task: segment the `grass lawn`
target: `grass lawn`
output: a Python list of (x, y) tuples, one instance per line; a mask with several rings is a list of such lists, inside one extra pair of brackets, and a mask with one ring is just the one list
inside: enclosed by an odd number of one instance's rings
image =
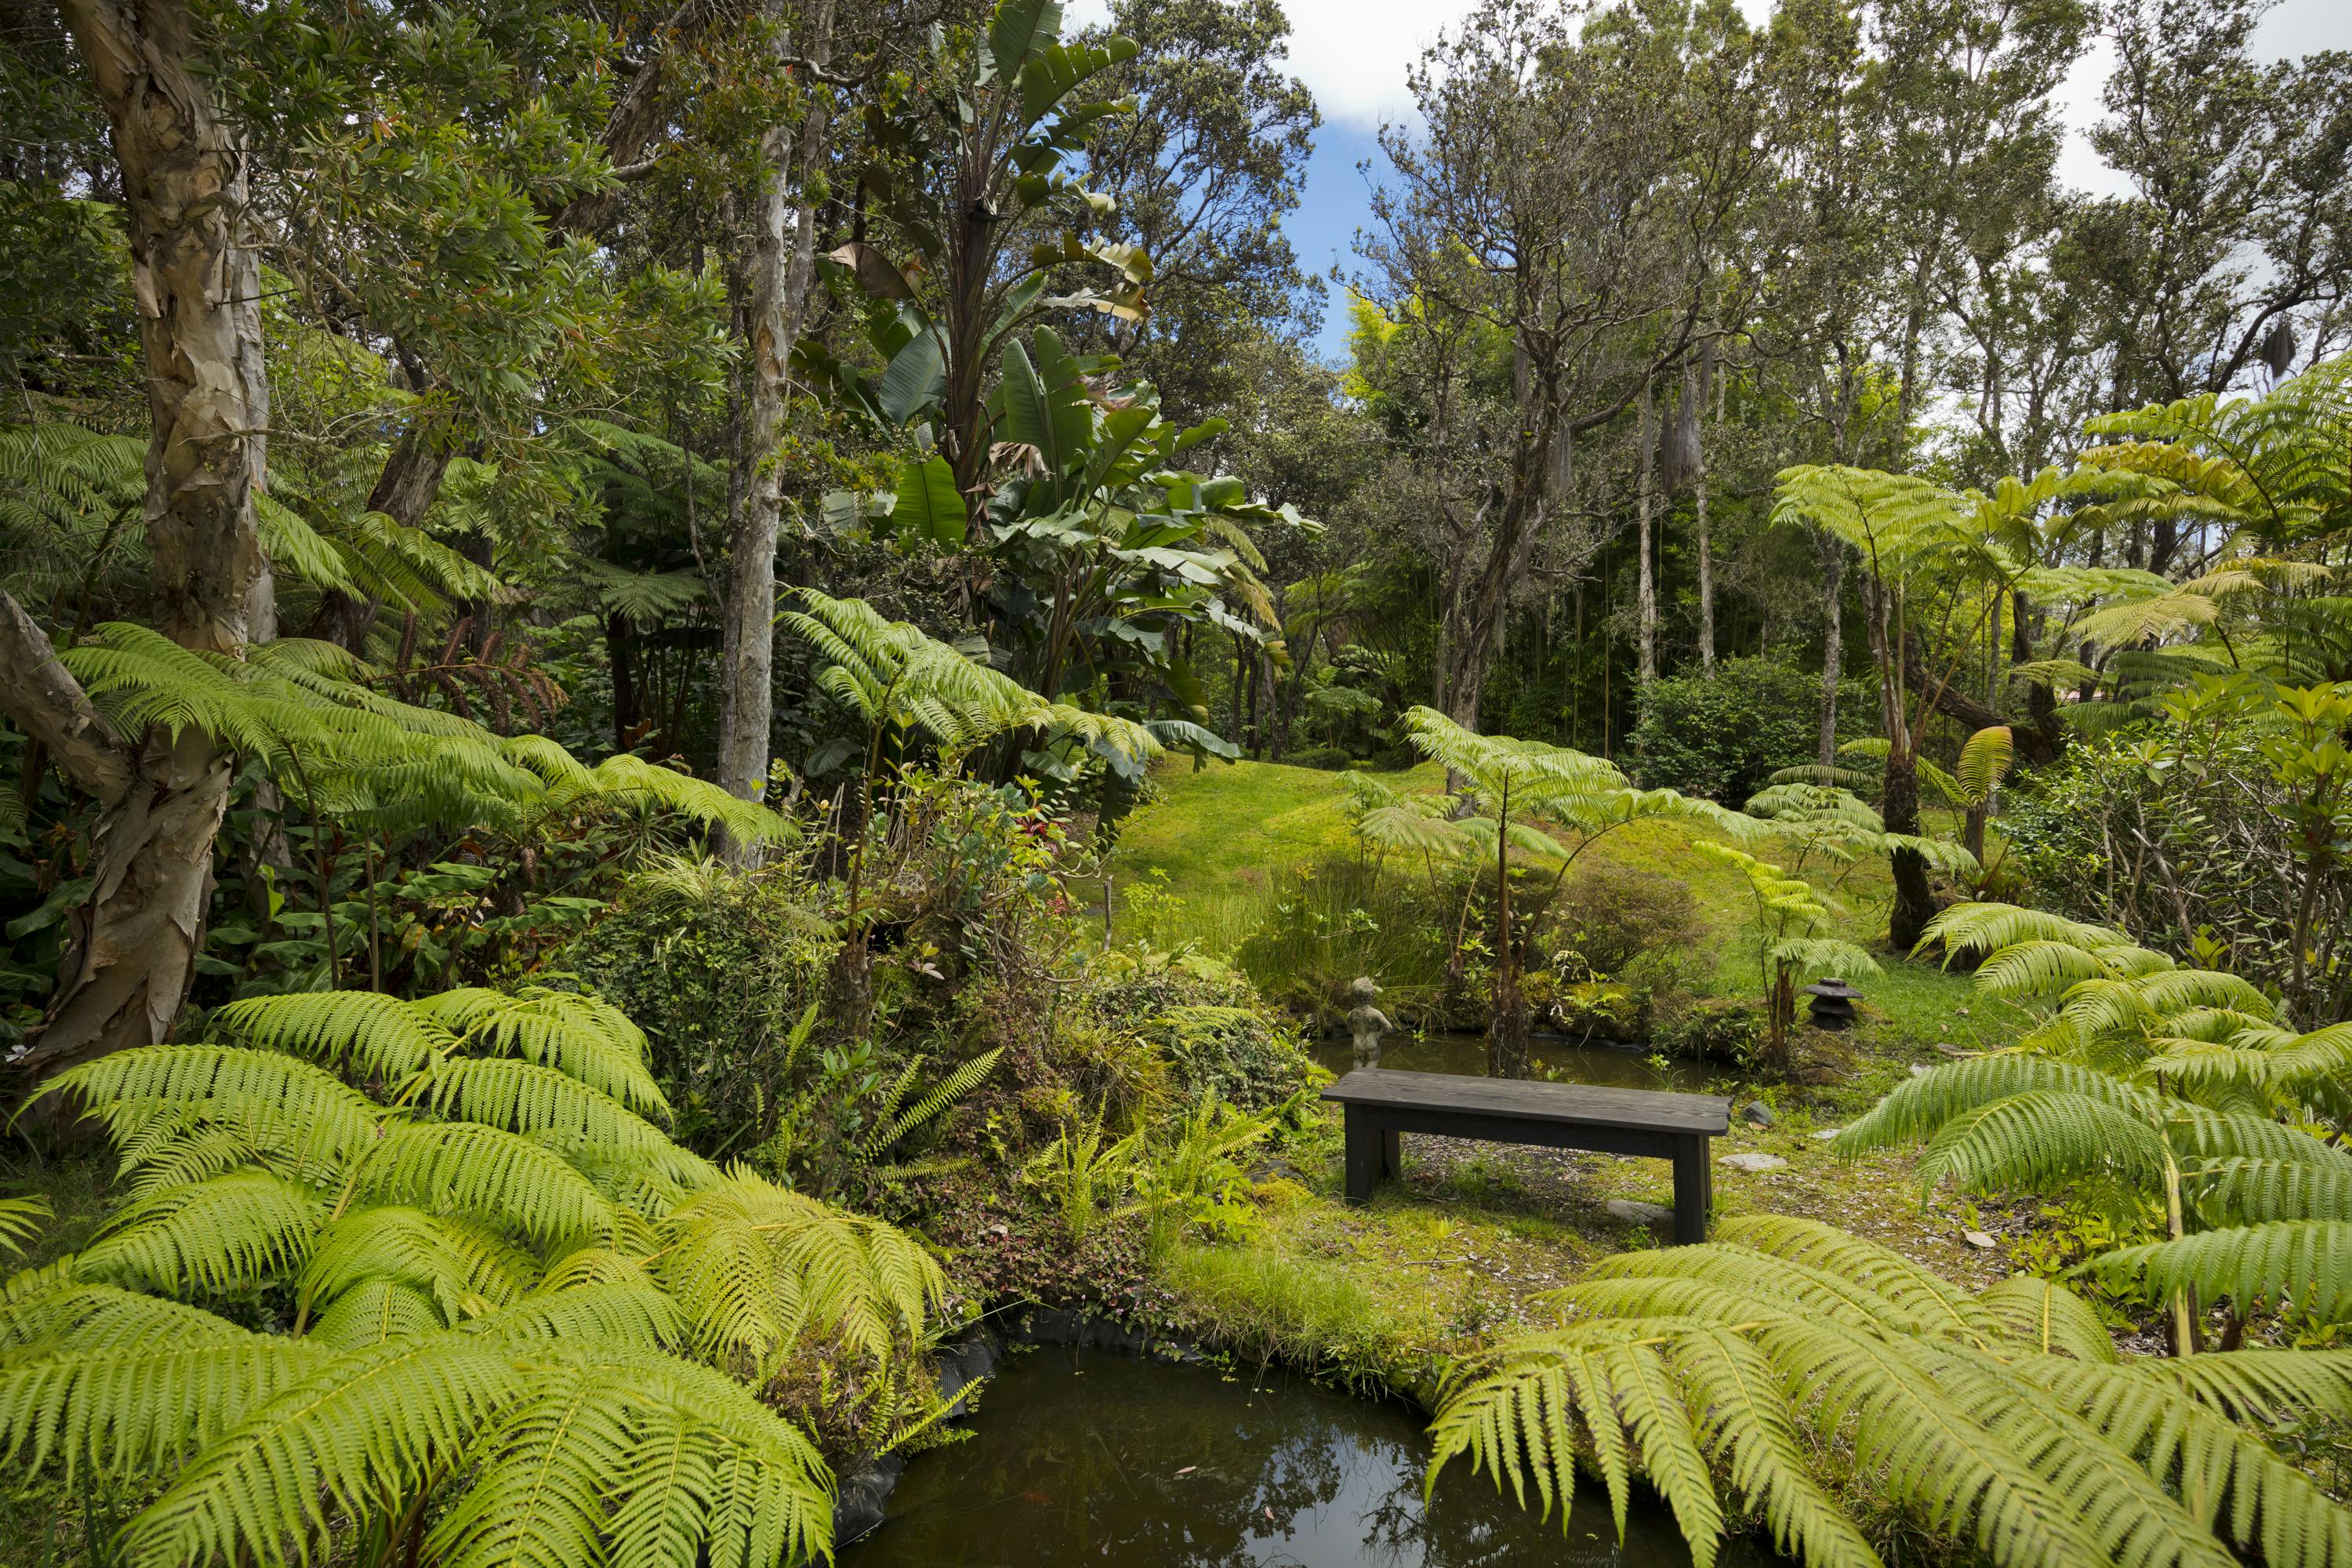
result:
[[(1265, 763), (1213, 763), (1196, 772), (1188, 762), (1169, 762), (1154, 772), (1153, 798), (1126, 823), (1109, 865), (1127, 932), (1180, 931), (1205, 952), (1226, 956), (1259, 925), (1273, 903), (1277, 875), (1354, 852), (1339, 773)], [(1713, 961), (1697, 977), (1701, 992), (1727, 996), (1760, 991), (1756, 955), (1757, 925), (1747, 885), (1736, 870), (1693, 851), (1705, 830), (1679, 822), (1655, 820), (1633, 824), (1602, 837), (1579, 861), (1673, 879), (1687, 886), (1706, 931)], [(1883, 976), (1853, 976), (1866, 996), (1863, 1009), (1910, 1040), (1992, 1044), (2013, 1016), (1978, 994), (1968, 976), (1946, 973), (1935, 964), (1882, 954)], [(1840, 934), (1874, 950), (1883, 942), (1892, 879), (1883, 859), (1858, 864), (1833, 889), (1826, 873), (1813, 878), (1844, 913)], [(1382, 775), (1382, 783), (1434, 793), (1443, 788), (1443, 770), (1426, 763), (1405, 773)], [(1769, 841), (1748, 848), (1769, 861), (1775, 854)], [(1953, 825), (1931, 821), (1931, 831)]]

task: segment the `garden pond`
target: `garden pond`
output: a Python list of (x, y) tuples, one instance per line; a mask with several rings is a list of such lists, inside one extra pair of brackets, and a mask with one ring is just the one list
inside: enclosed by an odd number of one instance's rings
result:
[[(1675, 1058), (1657, 1068), (1646, 1053), (1635, 1047), (1579, 1043), (1564, 1037), (1538, 1035), (1529, 1043), (1536, 1076), (1561, 1081), (1621, 1088), (1695, 1091), (1704, 1088), (1707, 1069), (1704, 1063)], [(1383, 1068), (1485, 1077), (1488, 1039), (1482, 1032), (1397, 1032), (1387, 1035), (1381, 1042), (1381, 1064)], [(1316, 1039), (1310, 1045), (1317, 1060), (1331, 1071), (1343, 1074), (1353, 1067), (1352, 1044), (1345, 1034)]]
[[(1422, 1417), (1399, 1403), (1352, 1399), (1275, 1370), (1252, 1375), (1063, 1348), (1046, 1348), (1012, 1358), (986, 1385), (966, 1437), (912, 1459), (889, 1500), (885, 1523), (839, 1553), (841, 1568), (1018, 1564), (1020, 1568), (1110, 1563), (1154, 1564), (1158, 1568), (1355, 1568), (1359, 1565), (1502, 1568), (1592, 1564), (1625, 1568), (1685, 1568), (1691, 1560), (1669, 1513), (1654, 1498), (1637, 1494), (1621, 1548), (1601, 1486), (1580, 1487), (1564, 1533), (1557, 1512), (1547, 1521), (1461, 1463), (1448, 1468), (1424, 1505), (1422, 1480), (1431, 1450)], [(1717, 1558), (1725, 1568), (1761, 1568), (1774, 1560), (1735, 1540)]]

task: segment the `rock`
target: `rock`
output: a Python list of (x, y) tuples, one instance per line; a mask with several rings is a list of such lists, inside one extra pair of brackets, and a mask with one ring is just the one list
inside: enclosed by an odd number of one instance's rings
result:
[(1976, 1230), (1964, 1231), (1963, 1240), (1970, 1247), (1979, 1249), (1992, 1249), (1998, 1246), (1997, 1238), (1987, 1233)]
[(835, 1544), (845, 1543), (875, 1529), (885, 1521), (887, 1500), (903, 1471), (905, 1460), (897, 1454), (885, 1454), (841, 1483), (836, 1502), (834, 1534)]
[(1603, 1205), (1611, 1215), (1632, 1224), (1643, 1225), (1663, 1224), (1672, 1219), (1673, 1210), (1669, 1207), (1643, 1201), (1624, 1199), (1611, 1199)]
[(1909, 1070), (1911, 1077), (1926, 1077), (1931, 1069), (1926, 1065), (1914, 1063), (1910, 1066)]
[(1777, 1125), (1777, 1118), (1770, 1109), (1762, 1103), (1752, 1101), (1742, 1107), (1739, 1114), (1741, 1119), (1759, 1128), (1769, 1128)]
[(1816, 1129), (1809, 1135), (1813, 1142), (1826, 1142), (1835, 1138), (1842, 1132), (1843, 1128)]
[(1719, 1157), (1717, 1163), (1736, 1170), (1749, 1173), (1760, 1173), (1786, 1168), (1789, 1163), (1782, 1157), (1761, 1152), (1747, 1152)]
[(950, 1416), (961, 1416), (968, 1412), (968, 1405), (962, 1392), (989, 1375), (1001, 1357), (1001, 1349), (993, 1337), (983, 1331), (942, 1348), (937, 1357), (938, 1393), (942, 1401), (950, 1402)]

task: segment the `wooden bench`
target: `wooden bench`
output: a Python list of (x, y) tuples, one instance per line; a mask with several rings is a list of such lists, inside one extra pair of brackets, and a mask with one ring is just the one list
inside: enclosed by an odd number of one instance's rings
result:
[(1377, 1180), (1401, 1173), (1399, 1133), (1409, 1131), (1481, 1141), (1539, 1145), (1669, 1159), (1674, 1163), (1675, 1240), (1679, 1245), (1705, 1241), (1712, 1198), (1710, 1140), (1728, 1131), (1729, 1100), (1718, 1097), (1572, 1084), (1370, 1068), (1351, 1071), (1324, 1091), (1323, 1098), (1344, 1105), (1346, 1195), (1350, 1204), (1366, 1203)]

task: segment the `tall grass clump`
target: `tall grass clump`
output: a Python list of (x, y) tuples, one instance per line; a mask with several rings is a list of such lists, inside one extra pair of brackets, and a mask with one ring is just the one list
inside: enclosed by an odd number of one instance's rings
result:
[(1174, 1293), (1192, 1331), (1239, 1358), (1261, 1365), (1280, 1363), (1360, 1391), (1419, 1392), (1427, 1387), (1433, 1371), (1412, 1347), (1432, 1338), (1417, 1324), (1402, 1318), (1349, 1271), (1331, 1263), (1293, 1256), (1274, 1246), (1223, 1247), (1173, 1241), (1160, 1258), (1159, 1279)]
[(1394, 1017), (1430, 1022), (1443, 1008), (1446, 994), (1449, 937), (1460, 919), (1460, 889), (1454, 889), (1454, 909), (1441, 909), (1430, 889), (1369, 859), (1336, 855), (1275, 876), (1264, 914), (1255, 931), (1237, 948), (1234, 960), (1272, 1002), (1323, 1016), (1341, 1014), (1346, 986), (1358, 975), (1372, 975), (1383, 988), (1381, 1006)]

